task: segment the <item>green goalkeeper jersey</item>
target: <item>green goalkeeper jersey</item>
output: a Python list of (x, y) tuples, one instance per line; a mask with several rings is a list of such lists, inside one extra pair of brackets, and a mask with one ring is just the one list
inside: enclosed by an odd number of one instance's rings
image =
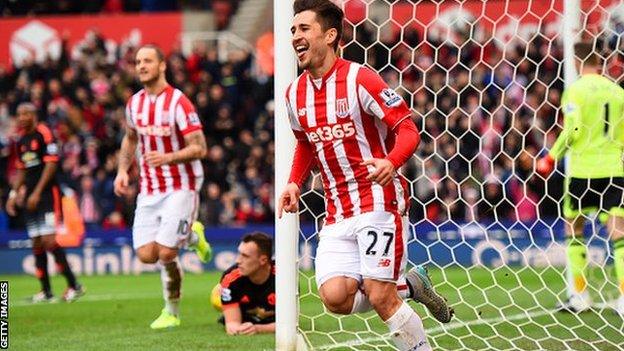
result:
[(569, 157), (568, 170), (568, 176), (576, 178), (595, 178), (618, 177), (624, 176), (624, 166), (622, 162), (622, 157), (624, 142), (624, 89), (610, 80), (598, 74), (588, 74), (581, 77), (564, 91), (561, 101), (561, 105), (564, 116), (563, 129), (549, 153), (553, 159), (561, 159), (567, 153)]

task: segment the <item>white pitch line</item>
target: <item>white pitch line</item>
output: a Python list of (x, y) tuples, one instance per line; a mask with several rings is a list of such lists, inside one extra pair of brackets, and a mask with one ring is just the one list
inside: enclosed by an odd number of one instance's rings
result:
[[(474, 320), (469, 322), (455, 322), (430, 329), (426, 329), (427, 335), (432, 336), (457, 329), (470, 326), (500, 322), (512, 321), (525, 319), (536, 318), (547, 315), (550, 315), (556, 312), (556, 310), (543, 310), (529, 313), (521, 313), (503, 318), (498, 317)], [(389, 334), (385, 334), (378, 337), (373, 337), (355, 340), (334, 344), (323, 345), (312, 350), (328, 350), (339, 347), (350, 347), (364, 344), (366, 343), (385, 340), (389, 338)]]
[[(100, 294), (98, 295), (90, 294), (87, 292), (85, 296), (80, 297), (77, 301), (72, 303), (87, 302), (103, 301), (124, 300), (132, 300), (150, 298), (155, 298), (162, 297), (162, 294), (152, 293), (145, 293), (131, 294), (127, 293), (113, 294)], [(17, 307), (42, 306), (59, 304), (60, 303), (65, 303), (59, 300), (53, 302), (33, 303), (27, 299), (29, 298), (25, 298), (21, 299), (12, 299), (9, 304), (10, 308)]]
[(494, 317), (485, 319), (480, 319), (469, 322), (464, 323), (460, 322), (454, 322), (447, 325), (442, 325), (432, 329), (426, 330), (427, 334), (434, 335), (439, 334), (443, 332), (458, 329), (467, 326), (486, 324), (519, 320), (536, 318), (547, 315), (550, 315), (556, 312), (556, 310), (544, 310), (528, 313), (521, 313), (513, 315), (509, 317), (502, 318), (498, 317)]

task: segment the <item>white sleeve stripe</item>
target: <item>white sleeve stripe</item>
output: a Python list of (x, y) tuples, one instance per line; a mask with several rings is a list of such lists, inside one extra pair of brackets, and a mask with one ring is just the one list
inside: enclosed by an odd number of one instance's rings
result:
[[(134, 124), (132, 118), (131, 111), (131, 107), (129, 103), (126, 107), (125, 112), (127, 124), (133, 127), (134, 127)], [(130, 103), (132, 102), (131, 100)]]
[(176, 107), (175, 112), (175, 120), (177, 124), (180, 131), (181, 131), (185, 130), (188, 126), (187, 120), (186, 119), (186, 115), (184, 111), (184, 110), (180, 104), (179, 103)]
[(288, 115), (291, 123), (291, 128), (298, 131), (302, 131), (304, 130), (298, 120), (297, 113), (297, 91), (298, 83), (300, 78), (298, 77), (292, 82), (290, 86), (289, 95), (286, 102)]
[(175, 109), (182, 95), (182, 93), (180, 90), (176, 89), (175, 89), (172, 96), (170, 103), (170, 104), (168, 107), (169, 114), (175, 114)]
[(382, 109), (377, 102), (365, 88), (361, 86), (358, 86), (358, 94), (362, 105), (362, 109), (367, 113), (371, 115), (374, 115), (380, 119), (384, 119), (385, 115)]

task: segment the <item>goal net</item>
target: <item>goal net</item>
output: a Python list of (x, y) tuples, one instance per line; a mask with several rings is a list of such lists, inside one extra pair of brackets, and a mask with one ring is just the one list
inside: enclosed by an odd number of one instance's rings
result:
[[(423, 138), (416, 154), (401, 171), (411, 186), (409, 263), (427, 265), (437, 290), (447, 297), (456, 312), (453, 322), (443, 325), (432, 318), (422, 306), (411, 303), (423, 320), (429, 340), (435, 350), (618, 350), (624, 348), (623, 320), (610, 308), (618, 293), (610, 245), (597, 216), (589, 217), (585, 228), (589, 254), (588, 284), (595, 305), (590, 312), (577, 315), (556, 312), (555, 305), (565, 299), (565, 242), (562, 209), (565, 170), (561, 165), (553, 175), (544, 178), (535, 172), (535, 160), (551, 147), (562, 126), (560, 99), (564, 84), (564, 61), (573, 62), (565, 53), (564, 40), (594, 39), (605, 62), (605, 72), (618, 82), (623, 77), (624, 60), (620, 50), (624, 28), (624, 7), (619, 0), (565, 1), (578, 7), (578, 17), (569, 17), (571, 26), (564, 28), (564, 0), (521, 1), (512, 0), (452, 1), (347, 0), (341, 3), (347, 16), (341, 56), (362, 63), (380, 73), (386, 82), (407, 100)], [(314, 254), (324, 215), (323, 193), (318, 173), (303, 189), (298, 263), (299, 293), (298, 331), (310, 350), (393, 350), (384, 325), (374, 313), (350, 316), (331, 315), (321, 304), (314, 278)]]

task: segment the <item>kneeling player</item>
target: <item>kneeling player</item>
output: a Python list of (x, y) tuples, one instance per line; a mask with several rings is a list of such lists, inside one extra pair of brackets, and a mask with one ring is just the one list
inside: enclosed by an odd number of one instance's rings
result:
[(256, 232), (244, 236), (238, 248), (237, 263), (224, 272), (220, 284), (220, 297), (223, 313), (222, 321), (225, 325), (226, 332), (230, 335), (249, 335), (259, 333), (275, 333), (275, 270), (274, 263), (271, 259), (272, 247), (272, 239), (264, 233)]

